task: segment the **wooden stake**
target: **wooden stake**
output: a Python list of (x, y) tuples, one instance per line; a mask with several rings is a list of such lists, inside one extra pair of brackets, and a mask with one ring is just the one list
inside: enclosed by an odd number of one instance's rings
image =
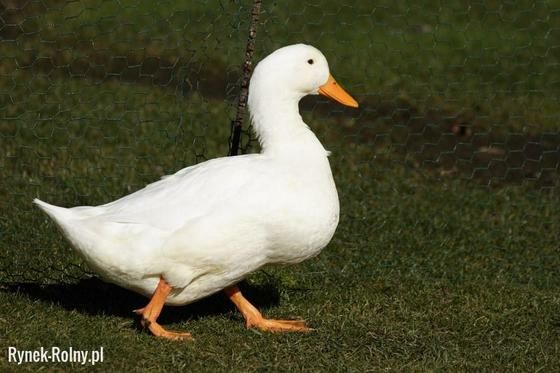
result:
[(243, 73), (238, 102), (236, 117), (231, 123), (231, 130), (229, 155), (232, 156), (239, 154), (240, 139), (244, 114), (246, 110), (248, 95), (249, 84), (253, 67), (252, 64), (252, 59), (254, 52), (254, 46), (255, 42), (257, 25), (261, 7), (262, 0), (254, 0), (251, 15), (249, 33), (245, 53), (245, 61), (243, 65)]

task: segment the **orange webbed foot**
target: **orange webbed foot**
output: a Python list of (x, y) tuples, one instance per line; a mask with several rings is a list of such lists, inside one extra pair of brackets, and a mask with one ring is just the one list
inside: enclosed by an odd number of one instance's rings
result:
[(143, 327), (148, 329), (155, 337), (176, 341), (190, 341), (194, 340), (191, 334), (187, 332), (183, 332), (171, 331), (164, 328), (159, 324), (157, 322), (148, 320), (142, 317), (141, 323)]
[(165, 339), (176, 341), (182, 341), (193, 340), (191, 333), (170, 331), (165, 329), (156, 321), (160, 314), (166, 299), (172, 288), (161, 278), (160, 281), (148, 305), (142, 308), (134, 310), (135, 313), (141, 316), (141, 325), (149, 330), (154, 336)]
[(246, 319), (246, 327), (258, 329), (262, 331), (269, 332), (310, 332), (314, 330), (314, 329), (307, 327), (305, 321), (301, 320), (288, 320), (266, 319), (262, 317), (257, 317), (253, 318)]
[(314, 330), (314, 329), (307, 327), (303, 320), (285, 320), (265, 319), (262, 315), (251, 303), (244, 298), (237, 286), (232, 286), (225, 289), (225, 291), (230, 300), (234, 303), (245, 319), (247, 328), (253, 328), (268, 332), (309, 332)]

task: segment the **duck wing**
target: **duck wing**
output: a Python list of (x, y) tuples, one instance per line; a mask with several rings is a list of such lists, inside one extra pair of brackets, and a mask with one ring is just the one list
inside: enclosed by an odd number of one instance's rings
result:
[(256, 183), (269, 177), (270, 171), (260, 159), (261, 155), (253, 154), (243, 156), (219, 158), (183, 169), (172, 175), (166, 176), (157, 182), (153, 183), (138, 191), (110, 203), (96, 207), (97, 212), (92, 219), (116, 223), (140, 224), (166, 231), (173, 231), (184, 226), (188, 221), (211, 214), (218, 210), (233, 208), (238, 203), (239, 193), (248, 188), (254, 188)]

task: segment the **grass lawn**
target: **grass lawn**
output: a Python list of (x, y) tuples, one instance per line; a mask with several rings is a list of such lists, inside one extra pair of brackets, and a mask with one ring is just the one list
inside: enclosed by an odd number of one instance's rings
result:
[[(237, 78), (246, 36), (248, 2), (163, 1), (155, 9), (149, 1), (69, 2), (54, 1), (30, 2), (22, 9), (4, 9), (1, 16), (11, 24), (0, 29), (0, 173), (0, 209), (0, 371), (16, 368), (7, 361), (7, 346), (33, 350), (42, 346), (91, 350), (104, 346), (105, 361), (94, 367), (100, 370), (208, 371), (305, 370), (429, 370), (560, 371), (560, 202), (558, 198), (560, 150), (559, 113), (560, 4), (553, 2), (523, 2), (512, 5), (430, 3), (424, 6), (392, 1), (375, 5), (332, 2), (265, 2), (257, 42), (259, 58), (286, 43), (304, 41), (319, 46), (327, 55), (334, 75), (363, 105), (353, 112), (320, 99), (308, 98), (302, 102), (303, 117), (332, 153), (331, 162), (341, 201), (341, 222), (332, 242), (318, 257), (296, 266), (267, 268), (250, 276), (241, 286), (268, 317), (303, 317), (317, 331), (307, 334), (266, 335), (244, 329), (242, 319), (221, 293), (186, 307), (165, 308), (160, 321), (167, 327), (191, 332), (197, 340), (189, 344), (160, 341), (138, 330), (132, 311), (147, 300), (94, 277), (49, 220), (30, 204), (35, 197), (63, 206), (105, 203), (187, 165), (226, 154), (230, 120), (234, 114)], [(87, 370), (90, 366), (62, 364), (27, 364), (19, 368)], [(247, 133), (243, 144), (257, 150)]]

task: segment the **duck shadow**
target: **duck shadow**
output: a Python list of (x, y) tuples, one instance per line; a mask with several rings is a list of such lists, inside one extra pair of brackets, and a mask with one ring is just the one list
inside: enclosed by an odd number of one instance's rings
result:
[[(103, 281), (96, 277), (82, 279), (78, 283), (69, 284), (62, 283), (45, 285), (36, 283), (17, 283), (1, 284), (0, 291), (11, 293), (24, 294), (34, 300), (57, 305), (69, 311), (76, 311), (90, 315), (107, 315), (133, 318), (135, 327), (139, 327), (139, 317), (132, 313), (134, 309), (142, 308), (148, 303), (149, 299), (133, 292)], [(235, 308), (223, 292), (219, 292), (196, 302), (185, 306), (166, 306), (158, 320), (162, 325), (190, 320), (196, 320), (210, 316), (232, 314)], [(266, 308), (279, 304), (279, 292), (274, 280), (257, 286), (244, 281), (239, 286), (244, 295), (258, 308)]]

